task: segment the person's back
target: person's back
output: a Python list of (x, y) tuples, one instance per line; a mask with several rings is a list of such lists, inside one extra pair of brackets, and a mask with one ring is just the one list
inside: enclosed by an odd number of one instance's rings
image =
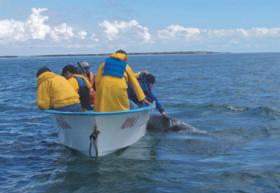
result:
[(83, 109), (88, 110), (93, 110), (90, 97), (90, 93), (91, 85), (87, 80), (86, 78), (80, 75), (74, 75), (72, 79), (76, 79), (76, 81), (79, 87), (78, 92), (78, 93), (80, 97), (81, 104)]
[(85, 110), (91, 110), (93, 109), (91, 105), (90, 95), (90, 91), (92, 88), (92, 86), (86, 77), (77, 73), (77, 69), (75, 66), (71, 65), (66, 65), (63, 69), (62, 73), (65, 78), (67, 79), (74, 89), (79, 95), (81, 103), (82, 108)]
[(37, 91), (37, 104), (39, 108), (44, 109), (56, 109), (61, 108), (67, 106), (78, 104), (80, 103), (79, 99), (79, 95), (75, 92), (73, 88), (65, 78), (52, 72), (48, 70), (41, 73), (37, 73), (38, 82)]
[(95, 101), (94, 110), (98, 112), (106, 112), (117, 111), (128, 110), (130, 107), (128, 99), (127, 90), (128, 87), (127, 82), (129, 82), (134, 90), (138, 101), (145, 101), (145, 96), (131, 68), (127, 63), (127, 54), (123, 51), (120, 50), (113, 54), (108, 58), (106, 60), (99, 68), (96, 77), (96, 96)]

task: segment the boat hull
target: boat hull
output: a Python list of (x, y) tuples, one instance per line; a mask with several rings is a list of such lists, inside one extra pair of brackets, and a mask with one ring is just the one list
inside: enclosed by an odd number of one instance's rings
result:
[[(59, 142), (64, 145), (79, 151), (88, 156), (103, 156), (125, 147), (132, 145), (141, 139), (146, 134), (146, 126), (149, 119), (149, 111), (155, 107), (151, 106), (129, 111), (125, 111), (108, 113), (84, 112), (70, 112), (48, 111), (52, 115), (57, 125)], [(96, 138), (92, 137), (95, 133)]]

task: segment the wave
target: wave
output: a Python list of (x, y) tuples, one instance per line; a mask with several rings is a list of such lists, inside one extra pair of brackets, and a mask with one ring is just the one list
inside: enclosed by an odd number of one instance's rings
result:
[(248, 129), (250, 128), (227, 128), (220, 130), (214, 130), (208, 133), (212, 135), (212, 136), (219, 137), (224, 138), (222, 139), (230, 138), (231, 140), (235, 140), (240, 142), (244, 141), (248, 142), (247, 141), (254, 139), (268, 138), (272, 137), (278, 139), (280, 139), (280, 132), (278, 127), (264, 126), (263, 127), (259, 127)]
[(280, 115), (280, 111), (275, 109), (271, 107), (265, 106), (250, 107), (244, 106), (239, 106), (230, 104), (226, 104), (206, 103), (200, 104), (182, 103), (178, 103), (172, 104), (170, 103), (165, 105), (166, 108), (178, 108), (182, 109), (186, 108), (199, 109), (211, 110), (216, 111), (237, 112), (247, 112), (255, 114), (257, 114), (270, 117), (279, 117)]

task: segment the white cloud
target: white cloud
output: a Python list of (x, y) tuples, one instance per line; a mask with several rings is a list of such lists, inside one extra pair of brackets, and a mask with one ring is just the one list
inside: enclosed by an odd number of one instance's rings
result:
[[(185, 50), (188, 49), (202, 49), (206, 48), (230, 50), (229, 45), (235, 45), (247, 49), (252, 48), (256, 45), (260, 47), (270, 46), (280, 39), (280, 27), (269, 28), (263, 27), (220, 29), (211, 29), (191, 27), (173, 24), (155, 32), (155, 34), (151, 34), (148, 27), (141, 25), (137, 20), (119, 21), (112, 21), (104, 20), (98, 25), (101, 29), (99, 35), (92, 32), (81, 29), (76, 31), (72, 26), (67, 23), (63, 23), (55, 25), (48, 24), (49, 18), (46, 13), (48, 9), (44, 8), (33, 8), (31, 13), (26, 19), (21, 21), (12, 19), (5, 19), (0, 20), (0, 45), (4, 49), (10, 46), (17, 49), (30, 47), (30, 49), (35, 47), (42, 48), (48, 47), (50, 48), (59, 47), (60, 49), (69, 48), (76, 48), (82, 50), (88, 48), (96, 48), (98, 52), (117, 49), (120, 45), (126, 49), (131, 49), (136, 51), (141, 50), (161, 50), (166, 44), (166, 50), (171, 49)], [(156, 40), (156, 44), (149, 44), (155, 42)], [(150, 43), (144, 45), (141, 43)], [(142, 48), (139, 44), (143, 45)]]
[(0, 41), (3, 42), (16, 41), (20, 41), (22, 42), (30, 39), (39, 40), (44, 40), (46, 36), (50, 31), (51, 30), (49, 26), (44, 23), (48, 20), (48, 16), (43, 16), (40, 14), (48, 9), (33, 8), (32, 13), (29, 17), (25, 22), (21, 21), (7, 20), (0, 20)]
[(240, 39), (249, 38), (266, 38), (270, 37), (275, 38), (280, 37), (280, 28), (250, 28), (246, 29), (242, 28), (232, 29), (202, 29), (198, 28), (186, 27), (179, 25), (171, 25), (166, 28), (158, 31), (158, 38), (161, 39), (170, 39), (168, 40), (176, 39), (180, 39), (182, 38), (188, 40), (195, 40), (203, 38), (227, 38), (231, 41), (231, 38), (242, 38)]
[[(146, 42), (150, 42), (151, 40), (151, 35), (149, 32), (148, 28), (141, 25), (135, 20), (127, 21), (129, 22), (123, 21), (117, 21), (111, 22), (106, 20), (99, 24), (99, 25), (104, 31), (108, 40), (115, 40), (119, 38), (120, 38), (121, 35), (125, 35), (127, 34), (134, 35), (134, 31), (135, 32), (137, 36), (144, 40)], [(128, 38), (135, 38), (135, 36), (131, 36)]]
[(99, 42), (99, 39), (97, 38), (95, 33), (92, 33), (91, 37), (89, 38), (92, 40), (96, 42)]
[(48, 38), (55, 41), (66, 40), (71, 39), (74, 35), (73, 28), (66, 23), (56, 26), (51, 26), (45, 23), (48, 21), (48, 16), (43, 16), (42, 13), (48, 10), (45, 8), (32, 8), (32, 13), (26, 21), (4, 20), (0, 20), (0, 42), (4, 43), (13, 42), (22, 42), (30, 40), (44, 40)]
[(83, 40), (84, 39), (86, 38), (87, 34), (87, 32), (85, 31), (80, 31), (78, 34), (79, 38)]
[(280, 28), (253, 28), (250, 30), (250, 34), (251, 32), (252, 36), (257, 37), (262, 37), (266, 36), (273, 37), (280, 37)]
[(236, 29), (209, 29), (203, 30), (203, 34), (212, 37), (218, 37), (216, 38), (223, 37), (242, 37), (247, 38), (252, 37), (251, 29), (248, 29), (238, 28)]
[(273, 37), (275, 38), (280, 37), (280, 28), (252, 28), (246, 29), (242, 28), (239, 28), (235, 29), (224, 29), (208, 30), (204, 30), (206, 34), (211, 35), (209, 36), (224, 37), (230, 37), (249, 38), (266, 38)]
[(165, 29), (158, 31), (158, 34), (159, 38), (166, 39), (171, 39), (177, 37), (177, 36), (186, 38), (187, 39), (195, 37), (201, 34), (201, 30), (197, 28), (188, 27), (184, 27), (179, 25), (170, 25)]
[[(41, 40), (45, 39), (46, 35), (50, 32), (51, 28), (47, 25), (44, 23), (48, 20), (48, 16), (43, 16), (40, 14), (48, 10), (44, 8), (37, 8), (39, 9), (33, 8), (32, 9), (32, 13), (26, 22), (24, 23), (26, 32), (31, 34), (31, 38), (33, 39), (37, 39)], [(27, 33), (26, 35), (28, 35)]]
[(27, 39), (28, 39), (24, 33), (25, 32), (25, 28), (24, 23), (12, 20), (0, 20), (0, 42), (8, 41), (12, 40), (19, 41), (23, 41)]
[(65, 46), (68, 48), (73, 48), (77, 49), (86, 48), (94, 48), (97, 46), (94, 44), (69, 44)]
[(72, 38), (74, 36), (73, 29), (71, 26), (69, 26), (65, 23), (62, 24), (58, 26), (55, 26), (50, 33), (50, 37), (54, 40), (57, 41), (64, 40), (68, 40)]

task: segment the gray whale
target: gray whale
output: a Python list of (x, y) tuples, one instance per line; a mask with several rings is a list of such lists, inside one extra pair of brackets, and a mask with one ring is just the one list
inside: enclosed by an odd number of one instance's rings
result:
[(196, 133), (205, 134), (208, 132), (200, 130), (186, 123), (174, 118), (161, 116), (162, 115), (151, 115), (149, 120), (147, 124), (147, 129), (148, 131), (163, 132), (174, 132), (183, 131)]

